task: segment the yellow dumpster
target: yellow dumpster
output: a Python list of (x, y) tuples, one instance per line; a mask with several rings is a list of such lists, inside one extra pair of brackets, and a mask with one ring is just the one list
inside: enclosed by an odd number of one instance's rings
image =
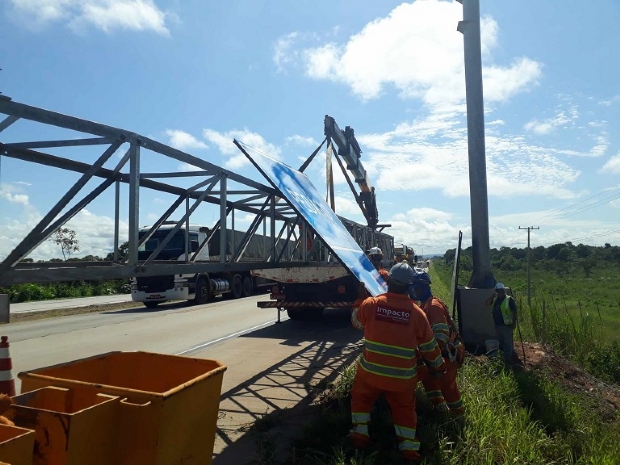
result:
[(18, 426), (34, 430), (34, 456), (32, 462), (36, 465), (79, 465), (87, 463), (94, 465), (106, 465), (116, 462), (116, 424), (119, 410), (118, 397), (92, 392), (81, 392), (77, 396), (75, 390), (59, 387), (45, 387), (13, 397), (13, 404), (4, 415)]
[(11, 426), (0, 424), (0, 464), (23, 465), (32, 465), (35, 434), (34, 430), (21, 428), (16, 426)]
[(211, 464), (223, 374), (227, 367), (218, 361), (144, 352), (111, 352), (106, 354), (17, 374), (22, 382), (22, 390), (31, 390), (47, 386), (58, 386), (72, 388), (78, 396), (88, 392), (103, 393), (120, 397), (119, 407), (117, 459), (116, 463), (130, 465), (196, 465)]

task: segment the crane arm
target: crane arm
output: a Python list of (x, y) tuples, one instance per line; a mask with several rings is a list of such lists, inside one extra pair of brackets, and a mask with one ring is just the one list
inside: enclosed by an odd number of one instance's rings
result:
[(346, 167), (353, 175), (355, 182), (359, 185), (360, 191), (359, 196), (365, 208), (366, 219), (370, 228), (376, 229), (378, 222), (378, 212), (376, 202), (375, 191), (371, 184), (366, 171), (363, 166), (360, 160), (361, 154), (361, 149), (354, 135), (354, 131), (351, 127), (347, 126), (344, 131), (339, 128), (333, 117), (326, 115), (324, 124), (325, 136), (331, 140), (337, 147), (337, 155), (341, 157), (346, 163)]

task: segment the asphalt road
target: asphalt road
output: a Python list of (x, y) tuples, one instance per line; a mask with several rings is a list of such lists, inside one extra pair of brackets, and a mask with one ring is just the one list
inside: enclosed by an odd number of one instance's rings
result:
[(276, 318), (276, 309), (258, 309), (255, 302), (266, 298), (265, 294), (237, 300), (221, 300), (201, 306), (188, 306), (183, 303), (164, 305), (155, 310), (139, 308), (45, 319), (2, 325), (2, 334), (9, 336), (10, 348), (17, 391), (19, 392), (17, 373), (112, 351), (129, 351), (138, 350), (171, 354), (183, 354), (194, 353), (216, 342), (272, 324)]
[(276, 309), (258, 309), (255, 302), (268, 296), (261, 295), (237, 300), (221, 300), (202, 306), (188, 306), (182, 303), (163, 305), (154, 311), (142, 307), (21, 322), (2, 325), (2, 334), (9, 336), (13, 370), (17, 393), (22, 392), (18, 373), (109, 352), (138, 350), (220, 360), (226, 367), (221, 393), (213, 465), (244, 463), (257, 454), (257, 437), (248, 425), (277, 409), (289, 413), (292, 421), (282, 422), (275, 433), (279, 437), (275, 463), (283, 463), (290, 452), (289, 443), (303, 434), (308, 407), (314, 397), (314, 386), (334, 382), (343, 368), (352, 364), (361, 349), (361, 333), (351, 326), (347, 309), (326, 310), (324, 318), (314, 321), (297, 321), (282, 317), (283, 324), (276, 324)]

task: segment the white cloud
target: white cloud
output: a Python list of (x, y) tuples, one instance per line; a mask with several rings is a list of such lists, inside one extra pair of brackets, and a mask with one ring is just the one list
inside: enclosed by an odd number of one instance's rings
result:
[[(452, 197), (469, 195), (469, 174), (466, 129), (463, 123), (451, 115), (441, 114), (431, 114), (426, 118), (422, 118), (409, 123), (402, 123), (393, 130), (381, 134), (359, 135), (358, 140), (365, 150), (366, 158), (362, 161), (376, 187), (382, 191), (405, 190), (440, 189), (444, 195)], [(558, 198), (571, 198), (576, 195), (569, 187), (581, 173), (560, 159), (564, 154), (561, 150), (530, 144), (524, 137), (486, 133), (487, 182), (489, 196), (542, 195)]]
[(287, 137), (286, 141), (293, 144), (305, 146), (311, 146), (318, 147), (319, 143), (312, 137), (307, 137), (299, 135), (292, 135), (294, 136)]
[[(288, 47), (278, 47), (278, 64), (300, 64), (308, 77), (315, 79), (324, 79), (344, 83), (349, 86), (354, 94), (364, 100), (378, 98), (390, 86), (395, 87), (403, 98), (419, 98), (431, 106), (457, 105), (463, 103), (465, 97), (462, 35), (456, 31), (456, 26), (462, 18), (462, 8), (458, 3), (436, 0), (426, 0), (410, 4), (404, 3), (392, 10), (388, 16), (371, 21), (358, 33), (350, 37), (346, 44), (331, 42), (319, 46), (302, 49), (294, 48), (287, 36), (277, 41), (286, 43)], [(503, 101), (535, 84), (541, 75), (541, 64), (526, 57), (516, 59), (510, 66), (504, 67), (492, 64), (491, 50), (497, 45), (498, 25), (492, 18), (484, 17), (481, 23), (483, 56), (488, 64), (483, 68), (485, 100), (490, 101)]]
[(188, 172), (189, 171), (199, 171), (202, 169), (194, 165), (187, 163), (182, 163), (177, 166), (178, 171)]
[[(81, 257), (88, 255), (96, 255), (102, 257), (113, 251), (114, 235), (114, 218), (94, 214), (84, 208), (64, 226), (76, 231), (76, 236), (79, 242), (80, 251), (72, 256)], [(31, 205), (22, 211), (22, 215), (18, 218), (7, 219), (6, 223), (0, 231), (0, 257), (6, 257), (37, 224), (43, 216)], [(44, 241), (28, 256), (36, 260), (48, 260), (52, 258), (62, 258), (60, 247), (50, 241)], [(125, 241), (128, 235), (128, 228), (127, 223), (120, 221), (119, 228), (121, 242)]]
[[(29, 196), (23, 193), (23, 189), (20, 188), (12, 184), (0, 184), (0, 198), (4, 199), (10, 203), (17, 204), (21, 204), (25, 206), (29, 205)], [(28, 185), (30, 184), (18, 182), (17, 184), (24, 184)]]
[(620, 95), (617, 95), (608, 100), (605, 100), (599, 101), (599, 104), (606, 106), (611, 106), (611, 105), (616, 103), (620, 103)]
[(273, 158), (281, 159), (281, 149), (277, 146), (268, 142), (259, 134), (250, 131), (246, 129), (242, 130), (233, 130), (226, 132), (220, 132), (210, 129), (204, 129), (203, 134), (206, 139), (217, 147), (222, 154), (228, 157), (224, 164), (225, 167), (231, 169), (238, 169), (250, 163), (245, 156), (233, 143), (233, 138)]
[(569, 112), (561, 111), (557, 111), (555, 117), (540, 121), (535, 118), (524, 125), (524, 130), (531, 131), (537, 134), (548, 134), (558, 128), (565, 127), (575, 122), (578, 116), (577, 110), (575, 108), (574, 111)]
[(179, 130), (169, 130), (164, 131), (169, 138), (169, 145), (177, 149), (182, 150), (201, 149), (205, 149), (209, 147), (206, 144), (185, 131)]
[(352, 197), (350, 193), (347, 197), (336, 194), (335, 197), (335, 205), (336, 213), (341, 216), (357, 221), (361, 222), (365, 224), (365, 222), (363, 219), (363, 214), (359, 206)]
[(10, 0), (13, 5), (14, 12), (19, 19), (30, 26), (41, 27), (53, 22), (62, 21), (74, 29), (81, 29), (88, 26), (94, 26), (102, 31), (107, 32), (117, 29), (140, 31), (150, 30), (163, 35), (169, 35), (169, 31), (165, 24), (168, 14), (159, 9), (153, 0)]
[(298, 35), (298, 32), (293, 32), (279, 38), (274, 45), (274, 51), (273, 60), (279, 73), (285, 70), (284, 66), (292, 61), (291, 53), (291, 49), (293, 46)]
[(600, 173), (611, 174), (620, 174), (620, 152), (609, 159), (603, 166), (599, 171)]
[(471, 228), (465, 224), (451, 224), (452, 217), (450, 213), (430, 208), (418, 208), (409, 210), (405, 213), (399, 213), (384, 221), (392, 225), (386, 232), (394, 236), (396, 244), (403, 243), (413, 248), (418, 255), (443, 251), (456, 247), (457, 239), (459, 230), (467, 234)]

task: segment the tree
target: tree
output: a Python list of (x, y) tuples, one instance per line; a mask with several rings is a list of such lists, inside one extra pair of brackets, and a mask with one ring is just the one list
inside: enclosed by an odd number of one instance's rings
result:
[(55, 244), (60, 245), (64, 261), (74, 252), (78, 252), (80, 250), (79, 243), (78, 239), (76, 237), (76, 233), (74, 230), (67, 228), (60, 228), (54, 232), (51, 239)]
[[(118, 260), (122, 260), (128, 255), (129, 243), (128, 241), (118, 246)], [(113, 261), (114, 257), (114, 253), (110, 251), (104, 259), (106, 261)]]

